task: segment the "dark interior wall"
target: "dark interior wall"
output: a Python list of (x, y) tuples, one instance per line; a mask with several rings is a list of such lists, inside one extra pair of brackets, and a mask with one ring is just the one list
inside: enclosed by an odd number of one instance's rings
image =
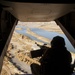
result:
[(2, 9), (2, 6), (0, 6), (0, 73), (2, 68), (3, 62), (3, 60), (7, 50), (9, 44), (14, 30), (16, 25), (17, 25), (18, 20), (11, 14), (9, 12)]
[(75, 49), (75, 12), (73, 11), (57, 19), (56, 22), (60, 27), (63, 31), (71, 43), (74, 47)]
[(75, 40), (75, 12), (72, 12), (68, 14), (63, 16), (64, 17), (61, 17), (58, 19), (66, 29), (71, 35)]

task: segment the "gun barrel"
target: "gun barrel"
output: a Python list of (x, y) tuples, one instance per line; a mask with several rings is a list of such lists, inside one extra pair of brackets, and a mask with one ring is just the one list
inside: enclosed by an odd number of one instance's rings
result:
[(48, 44), (46, 44), (40, 45), (36, 43), (36, 42), (34, 43), (38, 45), (36, 46), (42, 47), (46, 45)]

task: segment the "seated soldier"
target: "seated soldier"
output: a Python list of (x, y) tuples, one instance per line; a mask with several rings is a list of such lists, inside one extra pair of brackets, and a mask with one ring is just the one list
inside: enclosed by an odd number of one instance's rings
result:
[(74, 72), (73, 71), (74, 66), (73, 68), (71, 64), (72, 60), (71, 53), (69, 52), (65, 46), (65, 43), (64, 38), (60, 37), (61, 36), (56, 36), (56, 38), (55, 36), (51, 42), (51, 48), (50, 48), (44, 52), (44, 53), (41, 59), (40, 60), (41, 65), (36, 64), (32, 63), (34, 64), (31, 64), (31, 70), (33, 75), (51, 75), (49, 74), (53, 75), (57, 74), (58, 75), (70, 75)]

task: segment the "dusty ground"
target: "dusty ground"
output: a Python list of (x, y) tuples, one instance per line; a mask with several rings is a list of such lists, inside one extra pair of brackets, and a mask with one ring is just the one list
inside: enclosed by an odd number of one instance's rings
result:
[[(17, 61), (11, 62), (14, 60), (11, 60), (15, 57), (18, 61), (16, 62), (20, 61), (19, 62), (21, 61), (27, 64), (28, 65), (29, 65), (34, 62), (35, 63), (40, 64), (38, 61), (39, 57), (38, 59), (32, 59), (30, 56), (30, 51), (33, 50), (33, 47), (31, 47), (35, 45), (35, 41), (31, 40), (29, 37), (25, 36), (22, 35), (15, 32), (14, 33), (13, 35), (10, 43), (5, 57), (4, 60), (3, 70), (1, 75), (5, 75), (5, 73), (8, 73), (9, 70), (9, 74), (10, 72), (12, 75), (16, 75), (16, 73), (19, 74), (25, 74), (27, 73), (21, 70), (23, 68), (17, 66), (20, 66), (18, 65), (14, 65), (16, 64), (20, 64), (15, 62)], [(6, 66), (10, 69), (8, 70), (6, 68), (7, 67), (4, 68), (5, 65)], [(38, 43), (42, 45), (44, 43), (39, 42)], [(39, 49), (38, 45), (37, 47), (36, 45), (36, 49)], [(13, 72), (12, 70), (13, 67)], [(4, 70), (6, 69), (6, 71)], [(19, 68), (21, 69), (18, 69)]]
[[(6, 54), (4, 58), (3, 70), (1, 75), (7, 75), (7, 73), (10, 75), (22, 74), (26, 74), (28, 72), (29, 73), (31, 72), (27, 70), (29, 70), (29, 66), (31, 63), (35, 63), (40, 64), (39, 62), (39, 58), (36, 58), (32, 59), (30, 53), (31, 50), (39, 49), (39, 47), (34, 43), (36, 42), (41, 45), (44, 43), (40, 42), (34, 40), (34, 41), (28, 37), (21, 34), (19, 34), (14, 31), (14, 34), (13, 35), (10, 43)], [(27, 23), (23, 23), (19, 22), (19, 26), (20, 25), (28, 27), (32, 27), (32, 24), (34, 28), (35, 27), (49, 31), (57, 32), (63, 34), (64, 34), (60, 28), (61, 27), (57, 26), (55, 22), (50, 22), (52, 23), (48, 22), (50, 23), (39, 23), (41, 22), (37, 23), (31, 23), (33, 22)], [(50, 39), (45, 38), (34, 33), (29, 29), (28, 28), (27, 33), (32, 35), (41, 40), (45, 41), (46, 42), (50, 42)], [(72, 58), (75, 59), (75, 54), (74, 53), (70, 53), (72, 54)], [(19, 28), (17, 28), (17, 30), (22, 30)], [(27, 69), (24, 68), (27, 66)], [(27, 64), (26, 66), (24, 65)]]

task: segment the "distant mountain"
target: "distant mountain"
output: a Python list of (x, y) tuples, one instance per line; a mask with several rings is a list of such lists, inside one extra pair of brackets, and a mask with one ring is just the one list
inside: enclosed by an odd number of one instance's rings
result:
[(37, 28), (42, 29), (48, 31), (56, 32), (64, 34), (63, 33), (63, 32), (59, 26), (57, 25), (55, 21), (47, 22), (21, 22), (19, 21), (17, 25), (26, 26), (24, 27), (31, 28)]

